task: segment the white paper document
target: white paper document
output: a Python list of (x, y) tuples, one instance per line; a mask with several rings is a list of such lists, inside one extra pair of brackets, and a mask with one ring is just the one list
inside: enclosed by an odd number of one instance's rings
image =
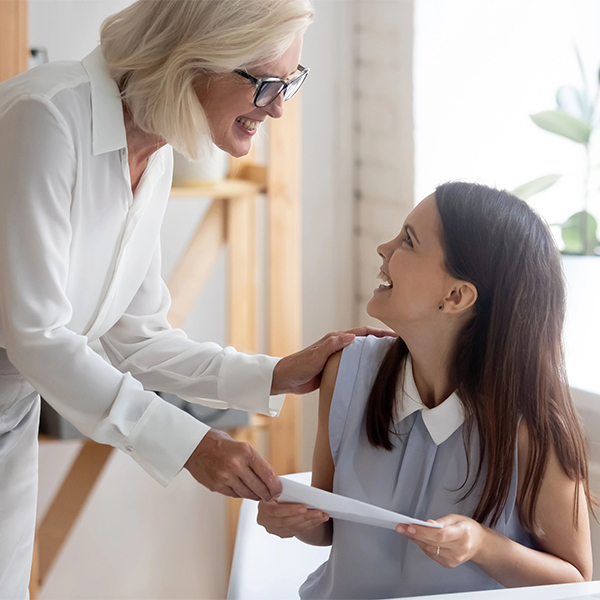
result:
[(283, 487), (283, 491), (277, 502), (296, 502), (305, 504), (310, 508), (315, 508), (327, 513), (330, 517), (394, 530), (398, 524), (415, 524), (435, 528), (442, 528), (440, 524), (427, 522), (416, 519), (354, 499), (335, 494), (297, 482), (282, 476), (280, 479)]

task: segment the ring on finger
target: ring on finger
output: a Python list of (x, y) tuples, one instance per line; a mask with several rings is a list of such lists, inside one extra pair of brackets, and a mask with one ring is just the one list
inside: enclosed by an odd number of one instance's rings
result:
[(440, 548), (441, 547), (437, 546), (436, 553), (436, 557), (439, 556), (440, 552)]

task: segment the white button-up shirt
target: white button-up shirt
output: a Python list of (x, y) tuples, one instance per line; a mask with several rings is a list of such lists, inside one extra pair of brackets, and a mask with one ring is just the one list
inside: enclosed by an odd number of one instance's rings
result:
[[(0, 83), (0, 346), (6, 348), (9, 359), (48, 402), (85, 435), (128, 452), (149, 473), (165, 486), (180, 470), (209, 428), (148, 390), (171, 392), (185, 399), (219, 408), (234, 407), (276, 416), (281, 408), (281, 398), (269, 398), (273, 369), (278, 359), (262, 355), (250, 356), (210, 343), (196, 343), (167, 323), (170, 295), (160, 276), (159, 233), (169, 195), (172, 176), (172, 149), (166, 145), (152, 155), (134, 195), (131, 187), (123, 112), (118, 87), (110, 77), (99, 47), (81, 62), (50, 63)], [(87, 345), (99, 338), (112, 364), (108, 363)]]

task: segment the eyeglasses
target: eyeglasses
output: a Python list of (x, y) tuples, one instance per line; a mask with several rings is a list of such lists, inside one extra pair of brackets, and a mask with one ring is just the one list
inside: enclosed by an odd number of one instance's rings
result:
[(287, 80), (271, 77), (263, 79), (257, 78), (242, 70), (235, 70), (234, 72), (252, 82), (256, 87), (256, 89), (253, 101), (255, 106), (261, 108), (265, 107), (271, 103), (283, 92), (283, 101), (289, 100), (300, 88), (304, 82), (309, 72), (309, 68), (298, 65), (299, 75)]

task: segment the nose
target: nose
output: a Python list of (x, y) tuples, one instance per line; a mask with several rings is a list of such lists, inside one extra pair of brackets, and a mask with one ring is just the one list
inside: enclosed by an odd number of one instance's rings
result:
[(390, 247), (392, 243), (393, 242), (387, 242), (383, 244), (382, 244), (377, 247), (377, 252), (379, 256), (383, 259), (387, 261), (388, 260), (390, 255), (391, 255)]
[(283, 93), (280, 93), (271, 103), (263, 108), (271, 118), (282, 118), (284, 110), (283, 105)]

